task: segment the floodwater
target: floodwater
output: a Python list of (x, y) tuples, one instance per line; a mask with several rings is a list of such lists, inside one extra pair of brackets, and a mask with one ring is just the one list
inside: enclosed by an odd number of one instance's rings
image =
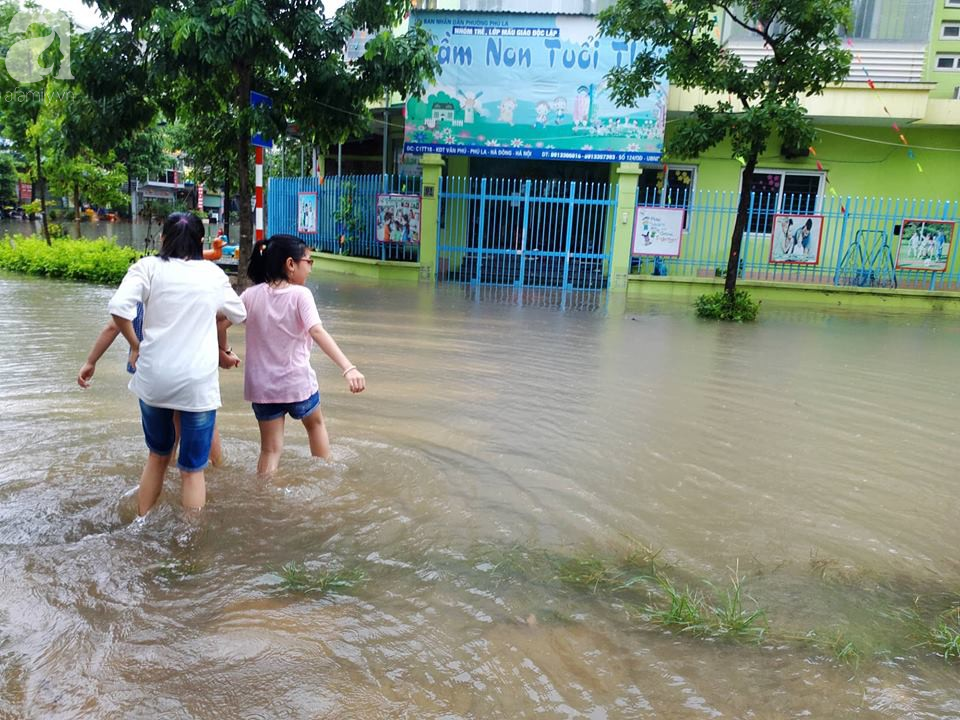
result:
[[(227, 453), (226, 466), (208, 471), (209, 503), (199, 522), (180, 515), (178, 481), (171, 471), (159, 509), (135, 523), (133, 495), (145, 453), (135, 400), (126, 390), (120, 342), (99, 363), (93, 389), (82, 391), (73, 379), (105, 317), (110, 288), (0, 274), (0, 433), (0, 718), (960, 718), (960, 669), (923, 646), (911, 613), (926, 623), (958, 603), (960, 525), (957, 521), (957, 381), (960, 333), (956, 320), (927, 314), (881, 315), (764, 306), (759, 324), (740, 326), (698, 322), (688, 306), (632, 301), (624, 307), (512, 302), (502, 295), (381, 285), (315, 273), (311, 281), (326, 325), (367, 377), (368, 391), (351, 397), (335, 367), (318, 351), (315, 356), (335, 456), (329, 464), (310, 458), (302, 427), (290, 423), (280, 471), (272, 481), (257, 481), (257, 424), (242, 398), (242, 372), (221, 372), (224, 406), (218, 417)], [(663, 601), (648, 582), (617, 590), (561, 582), (562, 560), (620, 558), (639, 542), (659, 552), (660, 572), (715, 599), (739, 575), (746, 609), (763, 608), (767, 630), (760, 644), (704, 638), (662, 627), (637, 608)], [(366, 580), (341, 592), (302, 594), (284, 588), (277, 571), (291, 561), (313, 570), (363, 571)], [(230, 340), (243, 357), (242, 332)]]

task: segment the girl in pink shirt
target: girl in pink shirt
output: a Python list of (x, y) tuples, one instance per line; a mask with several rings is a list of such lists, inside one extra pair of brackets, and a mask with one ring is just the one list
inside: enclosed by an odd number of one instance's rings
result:
[(247, 311), (246, 328), (246, 352), (244, 376), (244, 397), (251, 403), (260, 428), (261, 450), (258, 462), (258, 474), (269, 474), (277, 469), (283, 445), (285, 415), (301, 421), (307, 430), (312, 456), (330, 459), (329, 438), (321, 410), (317, 378), (309, 360), (313, 341), (340, 368), (352, 394), (365, 389), (365, 379), (322, 326), (312, 292), (304, 286), (313, 264), (308, 247), (298, 237), (280, 234), (259, 242), (254, 246), (247, 272), (255, 284), (240, 296)]

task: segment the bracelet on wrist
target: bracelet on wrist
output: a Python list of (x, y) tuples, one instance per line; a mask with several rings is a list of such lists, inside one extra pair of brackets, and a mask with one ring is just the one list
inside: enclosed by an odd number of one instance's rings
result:
[(354, 365), (350, 365), (350, 366), (343, 370), (342, 375), (345, 377), (347, 373), (353, 370), (355, 370), (358, 368)]
[(221, 351), (227, 354), (232, 354), (233, 351), (231, 346), (226, 348), (220, 347)]

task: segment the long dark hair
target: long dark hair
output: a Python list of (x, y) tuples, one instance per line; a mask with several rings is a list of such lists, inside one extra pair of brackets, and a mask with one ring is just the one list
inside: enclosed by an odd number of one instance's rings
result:
[(171, 258), (191, 260), (203, 258), (203, 246), (204, 228), (200, 219), (192, 213), (174, 212), (167, 217), (161, 230), (162, 244), (158, 256), (165, 261)]
[(247, 270), (248, 277), (252, 280), (254, 284), (287, 280), (285, 265), (288, 258), (292, 258), (296, 262), (300, 261), (308, 252), (308, 247), (302, 240), (295, 236), (284, 234), (276, 234), (265, 240), (257, 242), (254, 246)]

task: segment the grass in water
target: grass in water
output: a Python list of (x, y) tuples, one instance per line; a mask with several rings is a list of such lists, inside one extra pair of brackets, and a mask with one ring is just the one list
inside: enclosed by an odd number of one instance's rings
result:
[(366, 575), (363, 571), (358, 569), (337, 571), (331, 570), (309, 570), (303, 563), (289, 562), (275, 572), (280, 578), (279, 589), (286, 592), (305, 594), (324, 594), (334, 591), (341, 591), (350, 590), (363, 583), (366, 579)]
[(160, 578), (168, 582), (172, 582), (179, 581), (203, 572), (204, 568), (198, 560), (193, 559), (171, 558), (162, 563), (155, 573), (156, 577)]
[(942, 614), (935, 625), (929, 629), (924, 644), (947, 661), (960, 659), (960, 607), (954, 607)]
[(702, 593), (686, 588), (682, 591), (677, 589), (669, 579), (662, 574), (658, 574), (655, 578), (657, 584), (667, 600), (667, 606), (646, 605), (643, 610), (643, 615), (648, 621), (665, 627), (674, 628), (697, 635), (702, 634), (701, 630), (706, 627), (707, 621), (705, 611), (705, 603)]
[(753, 598), (749, 598), (757, 608), (751, 611), (745, 609), (741, 578), (738, 565), (733, 573), (730, 587), (720, 592), (711, 584), (717, 595), (719, 601), (711, 608), (712, 622), (708, 633), (714, 637), (761, 642), (765, 632), (765, 611), (761, 609)]

